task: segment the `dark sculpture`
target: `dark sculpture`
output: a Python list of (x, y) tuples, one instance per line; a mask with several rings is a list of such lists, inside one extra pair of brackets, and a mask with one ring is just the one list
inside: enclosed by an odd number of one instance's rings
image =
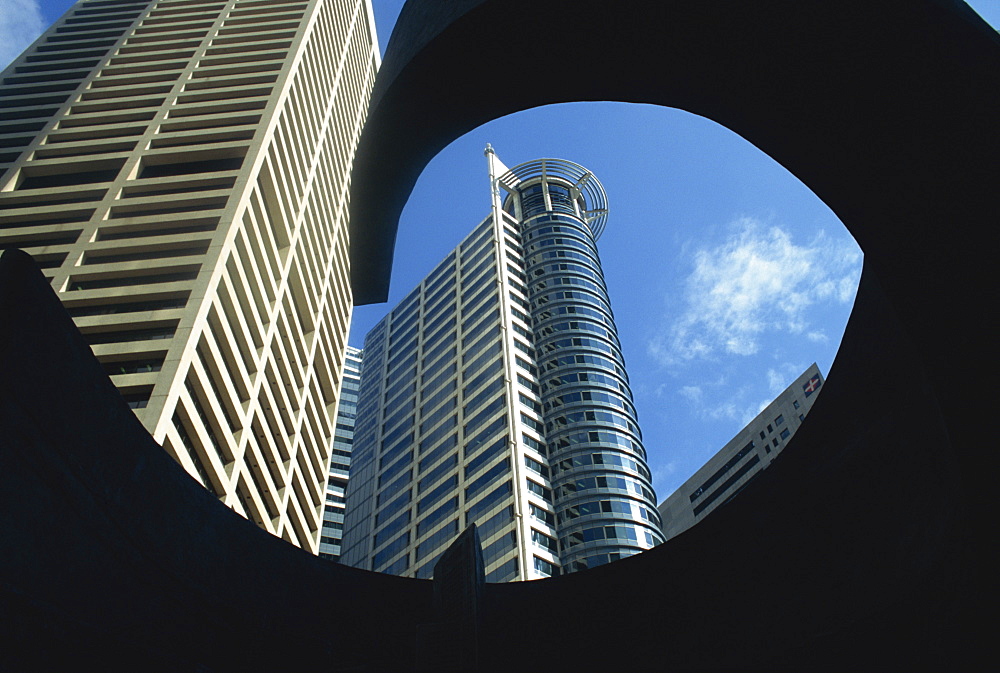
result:
[(479, 668), (479, 634), (481, 626), (482, 595), (485, 584), (484, 560), (477, 529), (474, 522), (451, 544), (434, 565), (433, 576), (433, 606), (430, 612), (430, 620), (418, 625), (416, 644), (416, 670), (431, 673), (462, 673)]
[[(1000, 102), (1000, 38), (962, 3), (948, 0), (858, 0), (741, 2), (488, 0), (442, 3), (429, 0), (405, 6), (387, 53), (355, 165), (351, 217), (355, 292), (360, 302), (384, 300), (397, 216), (423, 164), (452, 139), (492, 118), (545, 103), (576, 100), (617, 100), (671, 105), (714, 119), (753, 142), (803, 181), (836, 212), (866, 252), (865, 269), (852, 317), (822, 396), (780, 460), (709, 520), (655, 550), (600, 568), (551, 580), (483, 587), (478, 638), (479, 670), (614, 670), (646, 664), (665, 670), (972, 669), (991, 649), (993, 492), (996, 336), (987, 298), (995, 296), (1000, 142), (995, 126)], [(122, 402), (43, 278), (23, 255), (7, 253), (0, 266), (0, 669), (101, 668), (107, 670), (413, 670), (417, 635), (433, 609), (431, 584), (330, 565), (265, 534), (221, 506), (158, 449)], [(506, 49), (499, 63), (489, 35)], [(483, 83), (491, 73), (508, 84)]]

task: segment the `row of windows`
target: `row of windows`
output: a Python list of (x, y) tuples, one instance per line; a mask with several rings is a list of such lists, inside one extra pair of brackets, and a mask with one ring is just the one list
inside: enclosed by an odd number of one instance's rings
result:
[(487, 495), (478, 501), (466, 510), (465, 518), (467, 523), (475, 522), (479, 518), (512, 494), (512, 482), (508, 480), (496, 488)]
[(458, 487), (458, 475), (453, 475), (431, 491), (417, 502), (417, 514), (418, 516), (427, 509), (434, 505)]
[(470, 429), (475, 429), (481, 426), (490, 417), (506, 407), (506, 395), (504, 392), (492, 402), (488, 404), (467, 422), (463, 427), (463, 433), (468, 434)]
[[(551, 214), (543, 220), (537, 220), (529, 226), (525, 226), (525, 230), (529, 232), (539, 233), (546, 233), (547, 229), (534, 229), (534, 227), (543, 224), (547, 224), (550, 222), (558, 222), (578, 229), (582, 229), (589, 231), (585, 224), (574, 218), (558, 214)], [(559, 229), (553, 227), (553, 231), (559, 231)], [(532, 235), (529, 233), (527, 237), (532, 239)]]
[(749, 461), (733, 474), (714, 491), (705, 497), (699, 504), (694, 507), (693, 513), (696, 517), (707, 508), (717, 499), (738, 481), (746, 475), (760, 463), (760, 457), (756, 453)]
[(559, 416), (546, 424), (546, 431), (550, 432), (562, 429), (570, 425), (586, 422), (590, 424), (597, 424), (617, 426), (628, 430), (637, 435), (639, 434), (637, 426), (629, 419), (616, 413), (605, 411), (579, 411), (572, 413), (567, 413)]
[(700, 496), (720, 479), (731, 469), (746, 457), (755, 448), (755, 444), (752, 440), (747, 444), (714, 473), (689, 496), (690, 502), (694, 503)]
[(550, 389), (555, 389), (563, 385), (568, 385), (578, 383), (586, 384), (589, 388), (595, 385), (604, 385), (618, 390), (629, 395), (631, 390), (620, 379), (597, 372), (588, 372), (577, 372), (543, 378), (540, 390), (544, 393)]
[(413, 416), (404, 417), (402, 424), (397, 425), (395, 430), (383, 436), (382, 443), (382, 453), (383, 463), (379, 466), (381, 467), (400, 449), (406, 448), (412, 442)]
[[(463, 313), (467, 312), (477, 307), (480, 302), (491, 295), (495, 295), (497, 288), (493, 283), (487, 284), (474, 295), (469, 296), (463, 293), (462, 306)], [(466, 288), (466, 292), (474, 290), (483, 285), (478, 284)]]
[(556, 515), (556, 519), (561, 525), (582, 516), (614, 514), (620, 514), (632, 517), (638, 511), (640, 518), (651, 522), (659, 528), (660, 522), (658, 513), (639, 504), (631, 501), (612, 499), (605, 500), (577, 503), (561, 509)]
[[(609, 340), (599, 339), (582, 335), (579, 336), (548, 340), (543, 344), (538, 344), (540, 353), (551, 353), (561, 349), (568, 348), (578, 349), (583, 348), (593, 349), (610, 355), (618, 361), (622, 360), (617, 338)], [(555, 365), (554, 360), (544, 364), (546, 369), (550, 369)], [(624, 371), (616, 367), (616, 371), (625, 379)], [(566, 360), (564, 364), (572, 361)]]
[(535, 571), (539, 574), (546, 577), (558, 576), (560, 573), (560, 567), (552, 563), (537, 556), (533, 556), (533, 562)]
[(448, 273), (454, 271), (454, 263), (456, 254), (453, 250), (427, 277), (424, 282), (425, 294), (429, 295), (437, 290), (441, 284), (447, 281), (454, 282), (454, 276)]
[(644, 530), (638, 531), (632, 526), (618, 524), (593, 527), (570, 533), (560, 539), (560, 543), (565, 551), (575, 546), (589, 542), (604, 540), (613, 540), (622, 541), (626, 543), (638, 544), (640, 533), (645, 543), (651, 548), (654, 544), (654, 539), (650, 532)]
[(517, 535), (516, 531), (511, 531), (483, 548), (483, 555), (484, 565), (488, 566), (509, 552), (516, 548), (517, 540)]
[[(411, 493), (409, 489), (401, 492), (398, 490), (387, 490), (379, 493), (376, 499), (376, 507), (381, 507), (386, 500), (385, 505), (375, 517), (375, 527), (379, 527), (380, 523), (390, 517), (411, 501)], [(396, 498), (390, 501), (389, 498)]]
[(584, 491), (598, 489), (616, 490), (645, 497), (648, 501), (653, 502), (655, 498), (652, 492), (636, 480), (619, 476), (601, 475), (579, 478), (569, 482), (562, 483), (555, 487), (555, 495), (557, 500), (571, 496)]
[(574, 305), (589, 304), (601, 308), (606, 314), (611, 315), (612, 310), (606, 298), (598, 293), (597, 286), (593, 284), (593, 291), (569, 290), (554, 291), (534, 297), (530, 306), (537, 310), (551, 304), (570, 302)]
[(617, 336), (614, 331), (603, 325), (599, 325), (586, 320), (573, 321), (551, 324), (536, 328), (535, 332), (538, 339), (541, 340), (545, 338), (565, 331), (590, 332), (599, 336), (603, 337), (616, 344), (618, 343)]
[(558, 545), (555, 539), (533, 528), (531, 530), (531, 539), (533, 543), (553, 554), (558, 554)]
[(435, 427), (437, 423), (443, 419), (457, 407), (458, 400), (457, 396), (451, 396), (433, 412), (424, 418), (423, 422), (420, 425), (420, 430), (421, 436), (430, 429)]
[[(564, 406), (572, 405), (582, 402), (601, 403), (621, 409), (634, 417), (636, 412), (632, 404), (619, 395), (606, 393), (600, 390), (585, 390), (576, 392), (570, 392), (556, 396), (548, 396), (544, 406), (545, 411), (555, 411)], [(568, 415), (565, 422), (576, 422), (584, 419)], [(566, 424), (557, 419), (549, 426), (550, 430), (558, 425)], [(626, 425), (634, 432), (639, 433), (629, 420)], [(587, 420), (596, 420), (596, 418), (587, 418)]]
[[(416, 402), (415, 398), (407, 396), (396, 397), (395, 403), (391, 407), (387, 409), (387, 414), (391, 412), (382, 425), (383, 437), (383, 447), (393, 442), (394, 438), (413, 427), (413, 418), (405, 418), (412, 413), (416, 406)], [(405, 420), (407, 423), (399, 428), (396, 427)], [(392, 433), (386, 432), (391, 429), (394, 429)]]
[(419, 448), (422, 454), (426, 451), (433, 447), (450, 433), (457, 425), (457, 415), (453, 415), (444, 422), (436, 427), (422, 438), (419, 444)]
[(579, 315), (591, 317), (610, 326), (613, 326), (613, 322), (610, 316), (601, 311), (596, 310), (582, 305), (570, 305), (566, 306), (560, 306), (547, 309), (536, 310), (534, 323), (536, 330), (542, 325), (545, 320), (562, 315)]
[[(497, 338), (501, 332), (501, 328), (495, 321), (499, 318), (500, 312), (499, 308), (495, 308), (490, 314), (464, 336), (462, 340), (462, 348), (471, 350), (469, 352), (476, 353), (481, 349), (482, 345), (486, 343), (492, 338)], [(479, 337), (479, 342), (470, 348), (470, 344)], [(481, 338), (479, 336), (487, 333)]]
[(475, 376), (472, 380), (467, 382), (462, 391), (463, 398), (468, 398), (470, 393), (474, 392), (487, 381), (500, 376), (503, 370), (503, 362), (500, 360), (496, 360)]
[(533, 255), (526, 260), (527, 268), (529, 272), (537, 265), (542, 264), (550, 260), (557, 259), (570, 259), (586, 263), (596, 267), (598, 263), (594, 254), (585, 254), (571, 250), (553, 250)]
[[(426, 438), (420, 443), (421, 459), (418, 465), (418, 472), (423, 472), (439, 460), (458, 445), (458, 433), (450, 435), (443, 439), (433, 436)], [(426, 454), (422, 453), (434, 447), (433, 441), (441, 441), (432, 451)]]
[(505, 387), (505, 378), (496, 378), (481, 390), (474, 395), (463, 407), (463, 416), (467, 417), (480, 408), (488, 399), (493, 397)]
[(538, 506), (533, 503), (529, 503), (529, 510), (532, 517), (546, 524), (551, 527), (555, 527), (556, 517), (552, 513)]
[(546, 502), (550, 504), (552, 503), (552, 491), (531, 479), (526, 479), (526, 484), (529, 490), (540, 497)]
[(592, 453), (580, 454), (557, 461), (552, 466), (553, 475), (563, 471), (587, 467), (594, 465), (630, 469), (640, 474), (648, 480), (652, 478), (647, 468), (641, 463), (628, 457), (616, 453), (602, 452), (600, 453)]
[(563, 276), (539, 280), (532, 285), (533, 294), (532, 298), (539, 296), (542, 292), (550, 286), (556, 287), (563, 286), (572, 286), (581, 287), (592, 291), (603, 297), (607, 297), (607, 291), (600, 279), (596, 282), (583, 278), (572, 276)]
[(458, 463), (458, 457), (456, 453), (452, 453), (442, 462), (418, 481), (417, 488), (419, 494), (446, 474), (457, 467)]
[(458, 520), (454, 519), (424, 541), (418, 544), (415, 553), (415, 560), (419, 561), (433, 551), (452, 540), (458, 534)]
[[(543, 276), (561, 275), (558, 280), (562, 281), (561, 274), (574, 273), (597, 281), (601, 280), (601, 276), (599, 272), (590, 267), (574, 263), (558, 263), (556, 264), (550, 264), (533, 270), (532, 274), (536, 279)], [(555, 283), (555, 280), (549, 282)], [(534, 287), (538, 288), (539, 284)]]
[(508, 505), (478, 527), (481, 540), (488, 540), (515, 520), (514, 505)]
[(520, 417), (522, 422), (529, 428), (540, 434), (543, 432), (543, 427), (541, 422), (528, 414), (521, 412)]
[(473, 250), (488, 238), (493, 228), (493, 222), (491, 217), (488, 217), (469, 234), (459, 247), (464, 259), (471, 257), (470, 250)]
[(461, 268), (461, 278), (466, 279), (471, 278), (478, 274), (484, 268), (493, 262), (493, 255), (494, 247), (491, 240), (464, 262)]
[(413, 451), (411, 450), (394, 463), (380, 472), (378, 480), (378, 485), (380, 488), (403, 470), (412, 462), (413, 456)]
[(471, 501), (483, 491), (492, 484), (509, 473), (511, 468), (510, 459), (506, 458), (469, 484), (465, 489), (465, 499), (467, 502)]
[(524, 460), (526, 467), (543, 477), (547, 479), (549, 478), (549, 467), (534, 459), (529, 456), (525, 455)]
[(492, 462), (500, 455), (506, 451), (508, 446), (508, 442), (506, 434), (495, 441), (472, 460), (468, 463), (464, 469), (464, 478), (468, 479), (480, 469), (486, 465)]
[(552, 232), (556, 235), (550, 236), (541, 236), (533, 237), (533, 242), (527, 246), (528, 252), (534, 252), (546, 247), (557, 246), (568, 246), (573, 247), (590, 252), (596, 253), (596, 247), (592, 242), (592, 237), (586, 235), (579, 232), (567, 230), (563, 232)]
[(376, 571), (388, 561), (408, 546), (410, 541), (410, 532), (406, 531), (400, 536), (394, 540), (379, 552), (374, 555), (371, 568)]
[(547, 451), (545, 444), (529, 435), (522, 433), (522, 440), (525, 445), (543, 455), (547, 455), (546, 451)]
[[(463, 343), (463, 345), (467, 344), (470, 337), (471, 328), (493, 310), (496, 314), (492, 319), (496, 319), (499, 315), (499, 310), (494, 302), (486, 302), (476, 310), (464, 318), (462, 324), (462, 331), (466, 339)], [(488, 324), (490, 319), (483, 321)]]
[(591, 430), (586, 432), (577, 432), (561, 437), (548, 445), (555, 446), (557, 450), (562, 451), (587, 444), (610, 444), (624, 448), (635, 453), (645, 460), (646, 452), (639, 443), (625, 436), (612, 432), (604, 432)]
[(452, 308), (457, 297), (457, 293), (455, 289), (455, 280), (452, 276), (447, 283), (439, 288), (433, 296), (427, 298), (424, 311), (425, 332), (430, 332), (434, 325), (439, 322), (443, 318), (452, 314)]
[(511, 581), (517, 579), (520, 573), (518, 562), (518, 557), (515, 556), (492, 571), (486, 574), (485, 581), (491, 583), (502, 583)]
[(390, 521), (380, 530), (374, 535), (374, 545), (376, 549), (381, 546), (409, 524), (411, 517), (410, 509), (407, 509)]
[[(625, 550), (620, 551), (590, 555), (581, 559), (574, 560), (570, 565), (571, 571), (576, 572), (600, 566), (620, 559), (632, 555), (632, 554)], [(632, 553), (637, 553), (637, 549)]]
[[(454, 393), (457, 391), (458, 383), (456, 379), (452, 377), (443, 378), (439, 377), (425, 391), (422, 397), (422, 404), (420, 410), (420, 414), (422, 418), (426, 419), (430, 411), (450, 397), (454, 399)], [(445, 371), (452, 374), (455, 372), (455, 365), (454, 364)], [(441, 380), (447, 381), (443, 386), (439, 385)], [(466, 393), (463, 390), (463, 398)], [(453, 404), (450, 408), (454, 408)]]

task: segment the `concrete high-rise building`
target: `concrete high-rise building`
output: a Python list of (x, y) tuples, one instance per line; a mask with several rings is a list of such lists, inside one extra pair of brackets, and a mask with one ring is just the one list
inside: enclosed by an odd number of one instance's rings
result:
[(319, 549), (319, 555), (335, 561), (340, 558), (346, 500), (345, 496), (350, 466), (360, 383), (360, 376), (363, 358), (363, 350), (347, 346), (340, 394), (337, 407), (333, 446), (326, 492), (326, 500)]
[(0, 247), (20, 247), (34, 256), (118, 388), (147, 429), (182, 466), (224, 502), (270, 532), (313, 552), (318, 549), (336, 408), (352, 302), (348, 262), (347, 215), (348, 177), (379, 59), (369, 0), (81, 0), (2, 73), (0, 88)]
[(648, 549), (662, 541), (650, 476), (596, 246), (607, 216), (605, 191), (591, 172), (572, 162), (547, 158), (507, 169), (487, 147), (492, 196), (492, 213), (367, 335), (346, 516), (343, 563), (395, 574), (429, 578), (439, 555), (463, 528), (476, 522), (483, 546), (487, 582), (540, 578), (595, 566)]
[(804, 420), (817, 398), (823, 379), (815, 362), (808, 368), (690, 478), (658, 506), (666, 539), (670, 539), (697, 524), (713, 511), (733, 498), (777, 457)]

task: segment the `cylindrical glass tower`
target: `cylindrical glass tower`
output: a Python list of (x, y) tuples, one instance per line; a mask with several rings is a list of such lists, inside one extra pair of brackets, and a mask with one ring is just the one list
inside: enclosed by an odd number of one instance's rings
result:
[(596, 244), (606, 223), (607, 205), (603, 187), (590, 171), (570, 161), (542, 159), (515, 166), (498, 181), (510, 190), (502, 208), (520, 222), (542, 399), (561, 558), (564, 571), (573, 572), (631, 555), (663, 542), (649, 470)]

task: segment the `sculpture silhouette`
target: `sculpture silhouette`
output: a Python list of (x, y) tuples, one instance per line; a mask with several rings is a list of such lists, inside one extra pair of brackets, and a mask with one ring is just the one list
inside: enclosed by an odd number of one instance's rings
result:
[[(477, 648), (481, 670), (537, 669), (609, 670), (646, 661), (671, 670), (970, 668), (988, 653), (987, 608), (992, 602), (992, 439), (997, 394), (977, 384), (995, 379), (995, 324), (984, 305), (996, 292), (998, 137), (995, 129), (1000, 93), (1000, 46), (997, 35), (961, 2), (942, 0), (712, 2), (489, 0), (442, 3), (425, 0), (406, 4), (387, 51), (352, 176), (352, 279), (359, 303), (384, 300), (398, 215), (422, 166), (450, 140), (492, 118), (545, 103), (579, 100), (618, 100), (674, 106), (713, 119), (751, 141), (797, 176), (834, 210), (865, 250), (865, 269), (854, 310), (821, 397), (780, 458), (735, 500), (705, 522), (650, 552), (582, 573), (542, 581), (483, 587)], [(194, 483), (146, 434), (106, 377), (43, 277), (23, 254), (7, 252), (0, 265), (0, 670), (57, 669), (244, 671), (315, 667), (330, 670), (412, 670), (418, 634), (434, 610), (430, 582), (383, 576), (326, 563), (257, 530)], [(511, 79), (502, 87), (483, 82), (490, 77)], [(505, 49), (500, 64), (490, 36)]]

